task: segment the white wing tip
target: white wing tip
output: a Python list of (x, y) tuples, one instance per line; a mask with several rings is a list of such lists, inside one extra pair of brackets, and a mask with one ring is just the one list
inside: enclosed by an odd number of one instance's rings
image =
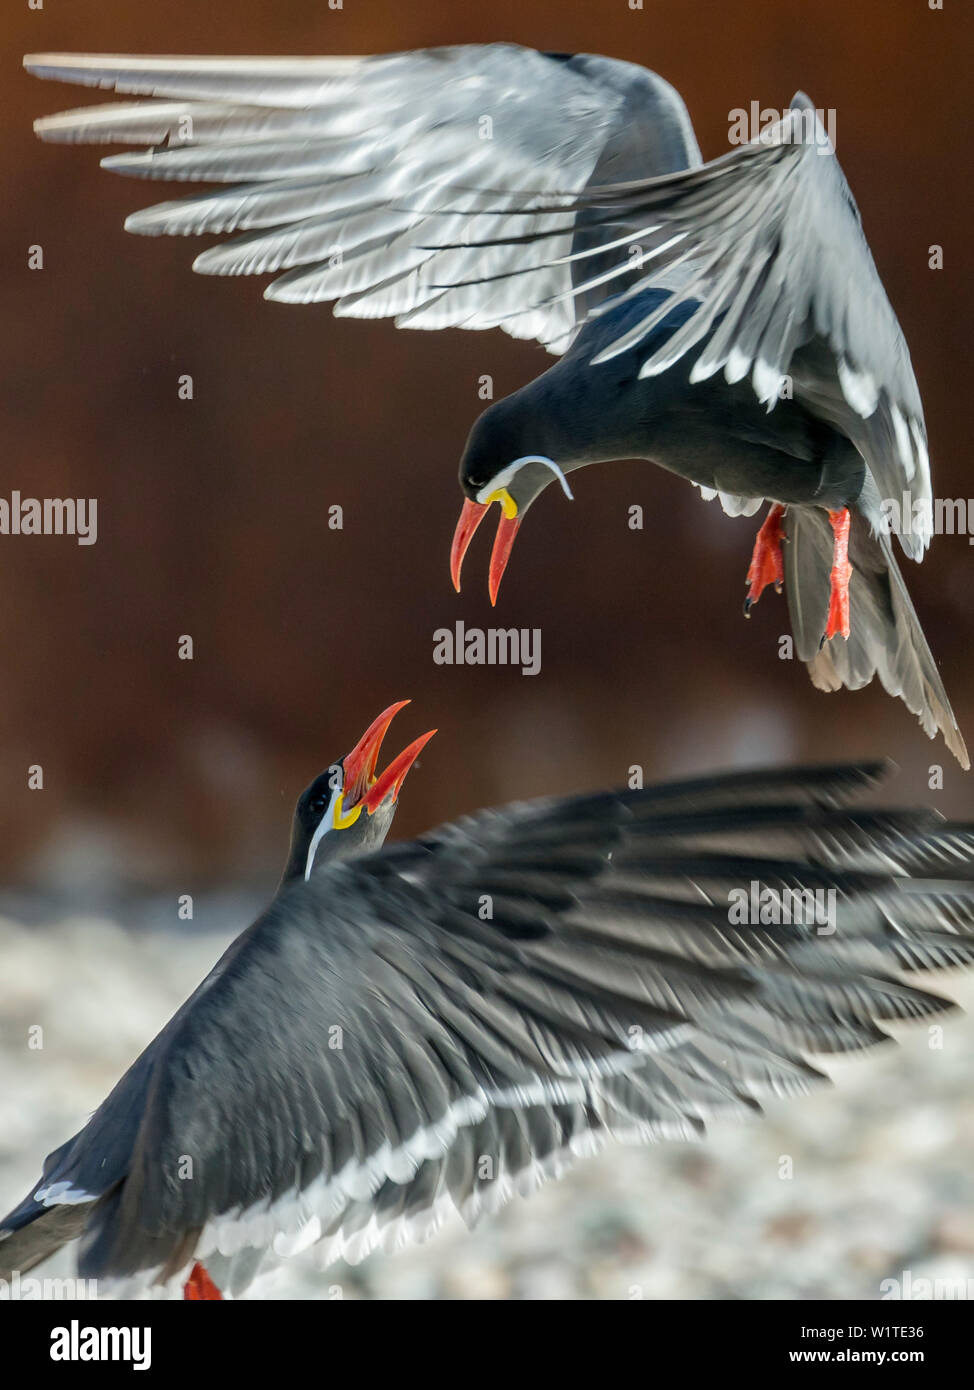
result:
[(62, 1180), (38, 1188), (33, 1195), (33, 1200), (45, 1206), (82, 1204), (96, 1200), (98, 1194), (92, 1194), (83, 1189), (76, 1187), (68, 1180)]
[(689, 383), (695, 384), (710, 378), (723, 364), (720, 358), (708, 358), (704, 348), (696, 359), (689, 373)]
[(735, 344), (731, 349), (724, 367), (724, 373), (725, 381), (729, 384), (734, 384), (742, 380), (747, 374), (751, 367), (751, 357), (743, 351)]
[(132, 234), (147, 236), (174, 235), (187, 235), (197, 234), (195, 228), (191, 226), (184, 227), (172, 225), (172, 218), (182, 210), (177, 203), (163, 203), (141, 209), (127, 216), (123, 224), (124, 231)]
[(23, 55), (23, 67), (28, 73), (43, 79), (71, 79), (67, 74), (96, 73), (108, 68), (116, 68), (163, 61), (158, 59), (138, 58), (114, 54), (95, 54), (56, 52), (42, 52)]
[(49, 141), (63, 140), (70, 137), (63, 126), (60, 115), (53, 115), (36, 119), (33, 123), (33, 132), (39, 139)]
[(118, 134), (116, 125), (119, 113), (132, 109), (123, 107), (122, 103), (112, 103), (110, 107), (93, 106), (72, 109), (36, 119), (33, 123), (33, 131), (38, 138), (45, 142), (94, 144), (120, 143), (126, 140), (127, 136)]
[(837, 363), (837, 368), (840, 385), (848, 405), (862, 418), (867, 419), (874, 414), (879, 402), (879, 388), (873, 376), (868, 372), (856, 369), (845, 356), (839, 356)]
[(317, 302), (321, 302), (315, 294), (302, 286), (299, 280), (291, 280), (288, 275), (284, 275), (268, 284), (263, 292), (263, 298), (268, 301), (289, 304), (305, 305)]
[(70, 63), (71, 55), (55, 53), (45, 53), (31, 53), (23, 56), (22, 65), (26, 71), (35, 75), (42, 75), (43, 70), (66, 65)]
[(759, 358), (755, 360), (752, 375), (752, 384), (759, 401), (767, 406), (769, 412), (773, 409), (779, 398), (785, 377), (778, 368), (763, 359)]

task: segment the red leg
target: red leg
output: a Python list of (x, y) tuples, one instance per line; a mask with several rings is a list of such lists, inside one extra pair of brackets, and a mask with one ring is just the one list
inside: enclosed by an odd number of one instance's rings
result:
[(751, 606), (756, 603), (767, 585), (774, 584), (776, 592), (780, 593), (783, 582), (783, 562), (780, 544), (786, 539), (783, 524), (785, 506), (778, 504), (773, 504), (757, 535), (746, 579), (748, 590), (744, 605), (744, 615), (748, 617)]
[(196, 1262), (193, 1267), (184, 1287), (184, 1299), (194, 1301), (222, 1300), (223, 1296), (215, 1285), (202, 1264)]
[(848, 584), (853, 570), (848, 558), (848, 547), (851, 519), (848, 507), (837, 511), (830, 511), (829, 515), (834, 537), (833, 563), (830, 575), (830, 599), (828, 620), (825, 636), (825, 641), (840, 633), (847, 640), (850, 634), (850, 618)]

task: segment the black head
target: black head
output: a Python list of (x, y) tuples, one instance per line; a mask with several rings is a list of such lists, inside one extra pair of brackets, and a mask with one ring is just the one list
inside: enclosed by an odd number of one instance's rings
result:
[(492, 405), (477, 418), (472, 427), (460, 462), (459, 481), (467, 497), (483, 505), (496, 493), (503, 490), (516, 505), (520, 517), (544, 489), (555, 480), (560, 481), (567, 496), (571, 497), (564, 470), (575, 465), (549, 456), (547, 449), (547, 422), (543, 411), (535, 407), (528, 393), (520, 392)]
[(494, 501), (502, 508), (490, 563), (489, 592), (494, 603), (518, 528), (528, 507), (551, 482), (558, 480), (569, 500), (572, 494), (563, 470), (555, 460), (542, 453), (527, 452), (519, 427), (522, 411), (512, 417), (513, 398), (509, 398), (484, 411), (472, 428), (460, 466), (460, 484), (467, 497), (455, 531), (451, 555), (451, 574), (455, 588), (459, 592), (462, 561), (473, 535)]
[(330, 860), (355, 856), (381, 847), (394, 817), (398, 795), (407, 773), (435, 729), (414, 740), (378, 777), (375, 772), (382, 740), (394, 716), (408, 701), (399, 702), (389, 707), (371, 725), (354, 749), (323, 772), (302, 792), (295, 807), (288, 860), (282, 878), (282, 883), (295, 878), (309, 878), (314, 870)]

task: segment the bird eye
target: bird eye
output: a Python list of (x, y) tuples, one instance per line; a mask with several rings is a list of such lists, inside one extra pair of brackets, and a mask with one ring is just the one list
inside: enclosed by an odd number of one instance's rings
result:
[(320, 796), (316, 796), (309, 804), (309, 808), (314, 815), (318, 816), (322, 815), (327, 808), (327, 803), (324, 797)]

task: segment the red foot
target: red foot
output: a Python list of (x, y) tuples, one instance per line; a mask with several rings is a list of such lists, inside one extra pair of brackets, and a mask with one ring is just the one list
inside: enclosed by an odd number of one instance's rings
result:
[(746, 578), (749, 587), (744, 606), (744, 614), (748, 618), (750, 609), (759, 599), (765, 587), (773, 583), (777, 593), (781, 592), (783, 581), (783, 562), (780, 544), (786, 539), (783, 524), (785, 507), (779, 504), (773, 504), (756, 538)]
[(223, 1300), (223, 1296), (215, 1285), (202, 1264), (196, 1262), (184, 1286), (184, 1300), (198, 1301)]
[(850, 615), (848, 585), (853, 570), (848, 558), (848, 547), (851, 517), (847, 507), (837, 511), (830, 511), (829, 515), (834, 537), (833, 565), (830, 574), (830, 599), (828, 619), (824, 640), (829, 640), (838, 633), (847, 640), (850, 634)]

